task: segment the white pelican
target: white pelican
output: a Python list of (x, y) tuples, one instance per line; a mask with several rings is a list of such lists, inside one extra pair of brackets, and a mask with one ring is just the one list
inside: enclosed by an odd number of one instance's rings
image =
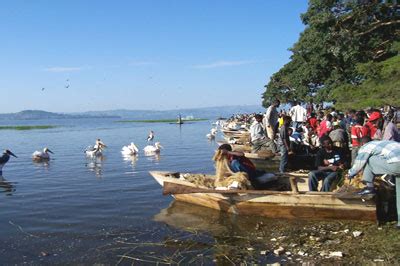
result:
[(101, 146), (96, 145), (94, 146), (89, 146), (85, 151), (86, 156), (91, 157), (98, 157), (102, 156), (102, 151), (103, 149), (99, 147)]
[(10, 155), (16, 158), (18, 157), (9, 150), (5, 150), (1, 156), (0, 157), (0, 176), (2, 176), (2, 170), (5, 165), (9, 160), (10, 159)]
[(35, 161), (39, 161), (50, 160), (50, 156), (49, 153), (51, 153), (53, 154), (52, 150), (51, 152), (47, 147), (42, 150), (44, 151), (35, 151), (32, 155), (32, 159)]
[(132, 142), (131, 141), (130, 145), (124, 146), (123, 147), (121, 151), (122, 155), (125, 156), (130, 156), (138, 154), (139, 151), (136, 145)]
[(153, 145), (155, 146), (151, 145), (146, 146), (143, 150), (144, 150), (145, 154), (150, 154), (159, 153), (161, 148), (163, 148), (160, 144), (160, 142), (157, 142)]
[(97, 139), (95, 145), (94, 144), (94, 149), (101, 148), (99, 149), (103, 149), (107, 147), (100, 139)]
[(216, 133), (217, 135), (217, 130), (216, 128), (212, 128), (209, 134), (206, 135), (207, 138), (211, 140), (214, 139), (215, 139)]
[(150, 131), (148, 136), (147, 139), (148, 142), (153, 140), (154, 138), (154, 132), (152, 131)]

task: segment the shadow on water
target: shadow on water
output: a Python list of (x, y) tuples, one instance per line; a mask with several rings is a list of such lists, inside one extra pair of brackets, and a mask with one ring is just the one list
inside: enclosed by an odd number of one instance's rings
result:
[(13, 192), (17, 191), (16, 190), (15, 185), (11, 182), (7, 181), (4, 177), (0, 175), (0, 187), (2, 191), (1, 192), (5, 193), (7, 196), (11, 196)]

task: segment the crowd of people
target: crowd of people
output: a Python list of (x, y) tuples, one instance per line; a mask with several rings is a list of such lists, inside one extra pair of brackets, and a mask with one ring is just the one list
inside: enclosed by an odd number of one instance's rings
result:
[(321, 191), (332, 191), (332, 185), (345, 176), (351, 178), (363, 171), (363, 180), (367, 186), (358, 194), (370, 194), (375, 192), (373, 186), (374, 176), (387, 174), (386, 181), (391, 184), (395, 183), (390, 178), (396, 175), (400, 175), (400, 136), (397, 123), (400, 123), (400, 111), (390, 106), (378, 109), (338, 111), (334, 107), (324, 108), (323, 104), (306, 103), (305, 107), (298, 102), (294, 102), (289, 110), (280, 109), (280, 100), (275, 100), (267, 109), (265, 114), (257, 114), (253, 116), (245, 115), (246, 122), (252, 121), (250, 128), (250, 142), (253, 152), (259, 152), (265, 150), (281, 156), (279, 171), (283, 173), (287, 169), (289, 157), (293, 155), (311, 156), (315, 162), (314, 168), (309, 172), (309, 191), (318, 191), (319, 181), (322, 181)]

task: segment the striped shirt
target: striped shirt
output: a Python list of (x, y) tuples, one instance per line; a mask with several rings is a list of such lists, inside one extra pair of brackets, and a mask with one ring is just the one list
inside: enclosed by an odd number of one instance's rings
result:
[(364, 168), (367, 163), (368, 159), (373, 156), (379, 156), (385, 159), (389, 163), (396, 163), (400, 162), (400, 143), (393, 141), (389, 141), (383, 140), (385, 141), (372, 141), (362, 146), (358, 152), (358, 154), (352, 167), (349, 171), (349, 175), (350, 177), (354, 176), (358, 173)]

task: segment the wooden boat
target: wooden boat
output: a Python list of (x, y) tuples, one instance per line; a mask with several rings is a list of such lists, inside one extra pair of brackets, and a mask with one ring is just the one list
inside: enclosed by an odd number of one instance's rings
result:
[(251, 147), (249, 144), (231, 144), (226, 141), (217, 141), (218, 146), (220, 146), (224, 144), (230, 144), (232, 148), (233, 151), (237, 151), (246, 152), (250, 153), (252, 148)]
[(183, 179), (181, 174), (176, 172), (169, 172), (151, 171), (150, 173), (163, 188), (163, 193), (172, 195), (176, 200), (190, 203), (226, 212), (242, 215), (254, 215), (278, 218), (331, 219), (366, 220), (376, 220), (376, 206), (375, 202), (371, 197), (365, 198), (352, 193), (314, 192), (299, 191), (297, 184), (297, 177), (290, 175), (280, 177), (277, 182), (290, 182), (291, 187), (291, 191), (247, 190), (216, 190), (204, 187), (200, 187), (190, 182)]
[(230, 138), (250, 138), (250, 132), (246, 130), (233, 130), (221, 129), (221, 131), (225, 137)]

